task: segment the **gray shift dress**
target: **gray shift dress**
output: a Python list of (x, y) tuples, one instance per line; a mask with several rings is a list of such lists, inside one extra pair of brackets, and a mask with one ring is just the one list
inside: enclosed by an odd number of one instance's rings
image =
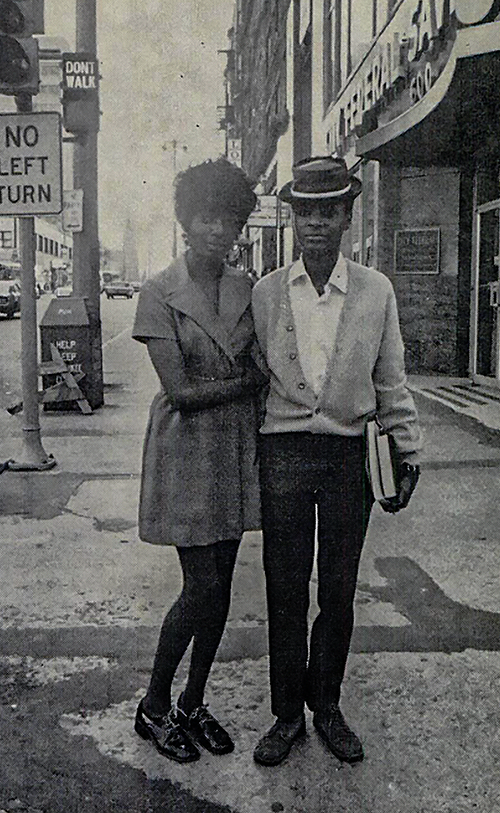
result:
[[(247, 398), (192, 412), (181, 412), (170, 404), (168, 394), (162, 390), (155, 397), (151, 407), (144, 446), (139, 514), (139, 537), (149, 543), (182, 546), (207, 545), (222, 540), (239, 539), (244, 531), (260, 528), (260, 509), (256, 448), (258, 410), (256, 398)], [(218, 315), (201, 290), (189, 276), (183, 255), (154, 278), (144, 283), (140, 293), (132, 337), (146, 343), (151, 337), (171, 341), (172, 352), (190, 377), (223, 379), (242, 375), (257, 353), (250, 306), (251, 281), (227, 268), (221, 279), (219, 293), (219, 311)]]

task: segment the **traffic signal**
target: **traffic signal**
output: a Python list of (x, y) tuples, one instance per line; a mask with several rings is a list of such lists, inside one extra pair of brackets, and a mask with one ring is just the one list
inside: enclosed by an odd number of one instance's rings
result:
[(43, 14), (44, 0), (0, 0), (0, 94), (15, 95), (24, 93), (33, 94), (38, 93), (39, 77), (38, 42), (31, 36), (35, 33), (43, 33)]

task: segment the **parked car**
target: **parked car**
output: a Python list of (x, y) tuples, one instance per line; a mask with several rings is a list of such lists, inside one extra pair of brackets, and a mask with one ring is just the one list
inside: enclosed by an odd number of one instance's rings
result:
[(141, 282), (137, 280), (137, 281), (132, 280), (130, 283), (132, 285), (134, 292), (139, 292), (141, 289)]
[(9, 319), (13, 318), (15, 314), (20, 312), (21, 306), (20, 300), (21, 294), (21, 290), (19, 284), (13, 280), (0, 280), (0, 313), (4, 314)]
[(105, 284), (104, 291), (108, 299), (118, 297), (132, 298), (134, 293), (134, 289), (131, 283), (124, 281), (115, 280), (115, 281)]

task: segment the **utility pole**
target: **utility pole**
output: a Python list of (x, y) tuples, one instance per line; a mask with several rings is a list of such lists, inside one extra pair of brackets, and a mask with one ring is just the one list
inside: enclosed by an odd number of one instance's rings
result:
[[(172, 256), (174, 260), (177, 256), (177, 223), (175, 211), (175, 204), (173, 204), (172, 219), (173, 232), (172, 237)], [(171, 143), (173, 151), (173, 175), (174, 181), (177, 174), (177, 145), (178, 143), (176, 139), (173, 139)]]
[[(35, 286), (35, 232), (33, 216), (23, 216), (18, 219), (18, 228), (21, 262), (21, 341), (22, 351), (21, 360), (23, 409), (22, 414), (23, 448), (19, 457), (9, 462), (9, 469), (14, 470), (27, 470), (44, 471), (56, 465), (56, 459), (51, 455), (47, 455), (41, 442), (38, 391), (37, 313)], [(31, 113), (33, 108), (31, 95), (21, 94), (16, 97), (16, 106), (19, 113)]]
[[(97, 110), (95, 127), (91, 127), (76, 139), (74, 154), (74, 189), (83, 189), (83, 230), (73, 234), (73, 295), (86, 298), (89, 317), (92, 349), (92, 370), (94, 398), (94, 408), (103, 404), (102, 338), (100, 308), (100, 264), (98, 222), (98, 125), (99, 111)], [(96, 0), (76, 0), (76, 50), (88, 53), (97, 60), (96, 9)], [(98, 106), (98, 97), (94, 102)]]
[[(15, 215), (19, 212), (18, 231), (21, 265), (21, 362), (23, 413), (22, 418), (23, 446), (18, 458), (8, 462), (11, 470), (35, 470), (42, 471), (51, 468), (57, 463), (52, 456), (46, 454), (41, 443), (38, 392), (37, 315), (35, 288), (35, 247), (34, 209), (8, 211), (4, 213)], [(4, 3), (0, 17), (0, 29), (2, 44), (2, 56), (0, 72), (0, 93), (14, 96), (18, 114), (30, 114), (33, 110), (32, 95), (38, 93), (39, 83), (38, 45), (32, 34), (43, 32), (43, 0), (38, 0), (28, 5), (18, 2)]]
[[(172, 210), (172, 256), (174, 260), (177, 256), (178, 250), (178, 240), (177, 236), (178, 232), (178, 226), (175, 211), (175, 203), (173, 203)], [(172, 166), (174, 181), (176, 177), (178, 169), (177, 156), (177, 151), (179, 147), (179, 143), (175, 138), (170, 142), (173, 152), (173, 156)], [(188, 152), (188, 147), (182, 144), (181, 148), (184, 153)], [(165, 144), (162, 149), (167, 149)]]

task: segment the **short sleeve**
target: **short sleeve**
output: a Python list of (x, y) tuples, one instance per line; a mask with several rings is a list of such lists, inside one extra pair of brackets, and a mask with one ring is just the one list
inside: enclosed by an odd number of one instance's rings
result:
[(138, 341), (145, 342), (153, 338), (177, 341), (173, 310), (164, 300), (157, 285), (152, 281), (144, 283), (140, 291), (132, 333), (132, 337)]

